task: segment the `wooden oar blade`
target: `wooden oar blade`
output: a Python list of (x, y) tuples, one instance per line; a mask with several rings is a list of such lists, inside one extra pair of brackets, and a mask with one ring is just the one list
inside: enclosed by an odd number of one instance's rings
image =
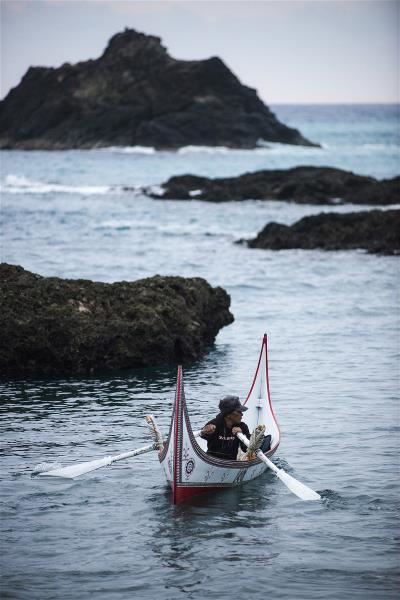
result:
[[(321, 499), (319, 494), (307, 486), (297, 480), (282, 469), (280, 469), (259, 449), (257, 453), (258, 458), (264, 462), (277, 476), (286, 486), (293, 493), (302, 500), (317, 500)], [(249, 441), (242, 433), (238, 433), (237, 436), (247, 447), (249, 445)]]
[(300, 482), (283, 470), (281, 469), (276, 472), (277, 477), (298, 497), (303, 500), (320, 500), (321, 496), (316, 492), (304, 484)]
[(98, 469), (102, 467), (110, 465), (112, 462), (112, 457), (104, 457), (104, 458), (86, 462), (78, 464), (51, 470), (50, 471), (38, 473), (38, 476), (43, 477), (51, 477), (74, 478), (78, 476)]

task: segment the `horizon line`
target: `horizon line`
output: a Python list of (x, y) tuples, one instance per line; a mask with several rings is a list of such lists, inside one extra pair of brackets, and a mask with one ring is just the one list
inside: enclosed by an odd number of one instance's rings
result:
[(329, 106), (340, 105), (359, 105), (366, 106), (387, 105), (394, 106), (398, 105), (400, 108), (400, 100), (396, 101), (344, 101), (285, 101), (270, 101), (266, 104), (271, 105), (305, 105), (310, 106), (325, 105)]

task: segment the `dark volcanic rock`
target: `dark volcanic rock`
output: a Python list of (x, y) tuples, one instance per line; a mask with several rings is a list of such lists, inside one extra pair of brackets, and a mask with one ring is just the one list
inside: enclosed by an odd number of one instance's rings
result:
[(58, 278), (46, 278), (29, 272), (20, 267), (2, 263), (0, 267), (1, 294), (0, 319), (1, 334), (0, 357), (0, 376), (50, 375), (87, 373), (97, 369), (114, 369), (192, 361), (199, 358), (213, 341), (219, 330), (234, 320), (229, 310), (230, 298), (222, 288), (212, 288), (204, 279), (158, 276), (133, 282), (122, 282), (110, 284), (81, 280), (65, 280)]
[(400, 254), (400, 210), (372, 210), (345, 214), (333, 213), (323, 213), (303, 218), (291, 226), (270, 222), (253, 240), (247, 240), (247, 245), (251, 248), (257, 248), (278, 250), (299, 248), (304, 249), (321, 249), (330, 250), (365, 249), (369, 252), (391, 255)]
[(156, 193), (149, 188), (145, 192), (153, 198), (184, 200), (195, 199), (215, 202), (236, 201), (249, 199), (266, 200), (282, 200), (308, 204), (337, 204), (347, 202), (359, 204), (391, 204), (399, 202), (400, 177), (379, 181), (372, 177), (362, 176), (337, 168), (302, 166), (285, 170), (265, 170), (249, 173), (236, 177), (212, 179), (191, 175), (174, 176), (162, 185), (162, 194)]
[(243, 85), (218, 57), (197, 61), (177, 60), (169, 56), (160, 39), (128, 29), (112, 37), (101, 58), (71, 65), (67, 63), (58, 68), (31, 67), (16, 88), (12, 89), (0, 106), (0, 148), (46, 149), (81, 148), (115, 145), (142, 145), (160, 148), (176, 148), (187, 145), (222, 145), (232, 147), (254, 147), (260, 139), (291, 144), (313, 145), (296, 130), (283, 125), (258, 97), (256, 91)]

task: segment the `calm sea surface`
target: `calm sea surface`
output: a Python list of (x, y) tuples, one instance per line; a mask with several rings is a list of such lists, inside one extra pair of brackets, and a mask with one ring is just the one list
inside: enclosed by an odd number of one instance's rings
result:
[[(160, 183), (173, 174), (233, 175), (262, 168), (284, 168), (302, 164), (335, 166), (384, 179), (400, 173), (398, 106), (278, 106), (272, 108), (282, 120), (324, 146), (320, 149), (294, 148), (280, 145), (249, 151), (186, 148), (176, 154), (137, 148), (60, 152), (2, 152), (2, 260), (47, 276), (83, 277), (101, 281), (133, 280), (158, 273), (205, 277), (211, 284), (223, 286), (231, 295), (235, 323), (221, 331), (207, 357), (184, 371), (187, 401), (195, 429), (215, 414), (218, 399), (229, 392), (244, 396), (251, 383), (264, 330), (269, 334), (271, 392), (283, 439), (275, 462), (322, 494), (322, 502), (301, 502), (269, 473), (244, 486), (173, 507), (155, 454), (148, 454), (119, 463), (70, 482), (31, 479), (32, 467), (43, 461), (69, 464), (129, 450), (150, 442), (143, 415), (154, 414), (165, 433), (168, 427), (175, 386), (175, 368), (133, 370), (84, 378), (25, 380), (0, 383), (0, 402), (3, 449), (1, 456), (1, 549), (2, 597), (31, 600), (217, 599), (230, 597), (300, 599), (389, 599), (398, 597), (399, 581), (399, 308), (399, 262), (395, 257), (370, 256), (360, 251), (342, 252), (252, 250), (232, 244), (237, 238), (254, 236), (269, 220), (290, 224), (305, 215), (333, 208), (250, 201), (218, 205), (196, 202), (153, 201), (141, 196), (139, 186)], [(337, 211), (361, 210), (348, 204)]]

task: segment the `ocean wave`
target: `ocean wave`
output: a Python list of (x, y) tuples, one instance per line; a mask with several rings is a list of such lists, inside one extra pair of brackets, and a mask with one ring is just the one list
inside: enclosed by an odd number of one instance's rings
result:
[(102, 185), (68, 185), (51, 182), (45, 182), (30, 179), (22, 175), (16, 175), (10, 174), (5, 177), (5, 181), (0, 186), (0, 192), (6, 192), (14, 194), (47, 194), (52, 193), (77, 194), (85, 196), (98, 195), (104, 195), (110, 193), (135, 192), (140, 188), (132, 187)]
[(152, 231), (154, 235), (158, 235), (162, 237), (186, 237), (190, 236), (203, 237), (217, 237), (231, 239), (232, 235), (226, 232), (224, 228), (216, 225), (205, 228), (199, 223), (159, 223), (152, 220), (146, 220), (142, 219), (107, 219), (93, 225), (93, 229), (100, 230), (120, 231), (131, 230), (146, 232)]
[(254, 154), (259, 155), (284, 154), (292, 153), (296, 155), (311, 155), (318, 154), (324, 151), (324, 147), (314, 147), (300, 146), (259, 140), (255, 148), (232, 148), (224, 146), (197, 146), (191, 145), (185, 146), (177, 150), (177, 154), (221, 154), (244, 155)]
[(96, 224), (92, 228), (100, 230), (106, 229), (120, 231), (133, 229), (138, 230), (152, 230), (156, 229), (156, 225), (152, 222), (146, 223), (141, 220), (132, 220), (134, 219), (127, 220), (109, 219)]
[(175, 152), (182, 155), (189, 154), (197, 154), (201, 153), (208, 154), (225, 154), (239, 151), (241, 150), (233, 149), (228, 147), (222, 146), (209, 146), (191, 145), (187, 145), (189, 146), (184, 146), (180, 148)]
[(158, 151), (153, 147), (142, 146), (136, 145), (138, 146), (113, 146), (101, 148), (97, 150), (125, 154), (143, 154), (145, 155), (154, 154)]
[(160, 154), (179, 155), (204, 154), (211, 155), (245, 155), (254, 154), (258, 155), (281, 154), (293, 153), (297, 155), (313, 155), (324, 150), (326, 146), (316, 147), (300, 146), (288, 144), (259, 140), (255, 148), (234, 148), (223, 146), (189, 145), (181, 147), (175, 150), (160, 150), (150, 146), (114, 146), (99, 148), (96, 151), (124, 154), (158, 155)]
[(311, 155), (320, 154), (326, 150), (327, 146), (321, 142), (319, 147), (296, 145), (282, 143), (276, 142), (270, 142), (260, 139), (257, 144), (257, 148), (254, 150), (258, 153), (279, 154), (285, 154), (292, 153), (296, 155)]
[(344, 144), (324, 143), (321, 145), (330, 155), (334, 154), (344, 156), (372, 156), (377, 154), (382, 155), (387, 155), (391, 156), (394, 154), (398, 153), (400, 146), (395, 144), (387, 144), (383, 143), (379, 144), (363, 143), (348, 143)]
[(371, 143), (337, 144), (320, 140), (320, 147), (305, 146), (288, 144), (276, 142), (271, 142), (259, 139), (255, 148), (234, 148), (223, 146), (189, 145), (173, 150), (160, 150), (150, 146), (114, 146), (99, 148), (95, 151), (108, 152), (122, 154), (145, 155), (234, 155), (244, 156), (255, 155), (276, 156), (311, 157), (324, 155), (328, 152), (338, 152), (342, 154), (355, 153), (360, 154), (368, 154), (372, 152), (391, 153), (398, 151), (399, 146), (392, 143)]

